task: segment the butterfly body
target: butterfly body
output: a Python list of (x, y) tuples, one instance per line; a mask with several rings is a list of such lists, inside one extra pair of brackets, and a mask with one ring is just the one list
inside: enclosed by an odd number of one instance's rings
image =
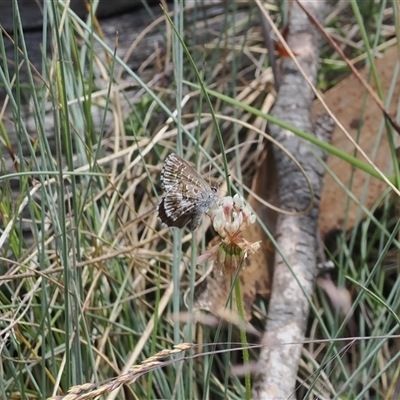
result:
[(212, 205), (217, 201), (217, 188), (209, 186), (207, 182), (182, 158), (172, 152), (166, 159), (161, 174), (162, 189), (166, 192), (158, 207), (158, 213), (161, 220), (168, 226), (182, 228), (187, 224), (190, 230), (195, 230), (200, 223), (202, 215), (207, 212)]

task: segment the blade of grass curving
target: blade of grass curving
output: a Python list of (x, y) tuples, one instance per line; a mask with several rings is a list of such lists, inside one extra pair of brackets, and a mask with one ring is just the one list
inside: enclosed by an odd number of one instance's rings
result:
[[(318, 139), (315, 137), (269, 115), (261, 112), (257, 109), (251, 106), (242, 103), (230, 97), (217, 92), (211, 89), (205, 88), (208, 94), (212, 96), (220, 99), (236, 107), (240, 108), (266, 120), (271, 123), (275, 124), (294, 133), (300, 137), (312, 143), (347, 162), (353, 166), (361, 170), (366, 172), (372, 176), (377, 178), (383, 180), (382, 176), (373, 168), (368, 164), (350, 155), (323, 141)], [(395, 179), (387, 178), (390, 183), (390, 187), (400, 196), (399, 190), (395, 187)], [(186, 81), (185, 82), (187, 85), (195, 88), (200, 89), (199, 85)]]
[[(369, 36), (366, 31), (364, 23), (358, 4), (356, 0), (351, 0), (351, 6), (355, 16), (358, 28), (360, 29), (361, 36), (366, 49), (366, 53), (369, 61), (369, 66), (371, 70), (376, 86), (377, 93), (380, 99), (386, 108), (387, 109), (388, 104), (384, 104), (384, 94), (377, 70), (375, 64), (374, 56), (375, 52), (371, 49)], [(400, 182), (400, 169), (399, 164), (397, 161), (396, 146), (394, 140), (393, 131), (392, 126), (388, 118), (384, 118), (388, 141), (393, 162), (394, 172), (398, 186)], [(380, 26), (382, 22), (383, 14), (386, 4), (386, 0), (381, 3), (381, 12), (378, 20), (380, 23), (377, 27), (376, 31), (378, 32), (375, 41), (379, 39)], [(375, 48), (378, 43), (375, 43), (374, 49)]]
[[(224, 149), (224, 144), (221, 132), (219, 128), (219, 125), (214, 113), (212, 104), (205, 86), (200, 73), (185, 43), (180, 35), (178, 30), (164, 8), (161, 6), (162, 9), (166, 18), (173, 29), (174, 33), (176, 34), (187, 57), (195, 73), (198, 80), (199, 84), (194, 86), (201, 90), (204, 97), (210, 109), (212, 115), (217, 137), (219, 142), (223, 163), (228, 191), (230, 194), (230, 184), (229, 180), (228, 167), (226, 155)], [(183, 83), (187, 83), (185, 80)]]
[[(183, 73), (183, 55), (181, 42), (177, 40), (177, 36), (172, 36), (172, 54), (174, 66), (174, 70), (176, 89), (176, 107), (178, 124), (177, 125), (177, 151), (179, 155), (183, 156), (183, 144), (181, 124), (182, 116), (182, 107), (183, 87), (182, 83)], [(181, 303), (181, 295), (178, 289), (180, 286), (180, 279), (179, 266), (182, 256), (182, 231), (173, 229), (173, 266), (172, 275), (173, 283), (175, 288), (172, 299), (173, 305), (173, 315), (179, 315)], [(174, 0), (174, 19), (180, 38), (184, 33), (184, 5), (182, 0)], [(184, 380), (179, 378), (182, 374), (183, 362), (178, 362), (174, 365), (176, 373), (176, 378), (172, 397), (181, 398), (185, 397), (184, 392)], [(181, 333), (179, 320), (174, 320), (174, 340), (175, 346), (181, 342)]]
[[(217, 130), (217, 137), (219, 141), (225, 171), (228, 193), (230, 193), (230, 184), (228, 176), (228, 171), (226, 155), (224, 151), (224, 145), (221, 133), (219, 127), (217, 119), (215, 115), (211, 101), (205, 89), (205, 86), (200, 73), (197, 68), (195, 63), (182, 37), (163, 7), (162, 8), (165, 16), (168, 20), (178, 38), (193, 69), (194, 70), (200, 85), (202, 95), (205, 97), (206, 101), (210, 108), (214, 125)], [(248, 373), (246, 376), (246, 398), (250, 398), (251, 394), (250, 385), (250, 377)], [(247, 341), (245, 333), (240, 336), (245, 340), (243, 344), (245, 346), (247, 345)], [(248, 357), (248, 353), (244, 354), (244, 356), (248, 363), (249, 360)], [(243, 312), (243, 304), (238, 302), (238, 307), (242, 306), (242, 314)], [(210, 367), (207, 371), (211, 372)], [(239, 284), (238, 282), (236, 286)]]
[[(138, 75), (133, 72), (131, 68), (117, 55), (115, 58), (116, 63), (123, 68), (126, 72), (126, 74), (135, 80), (139, 86), (143, 88), (144, 90), (161, 109), (163, 111), (167, 114), (169, 118), (179, 126), (180, 122), (174, 114), (160, 99), (144, 82)], [(90, 30), (90, 28), (72, 11), (70, 7), (67, 7), (65, 3), (61, 0), (60, 0), (58, 5), (64, 7), (66, 12), (72, 17), (77, 24), (86, 30)], [(92, 33), (95, 39), (103, 48), (107, 53), (107, 54), (112, 56), (114, 52), (96, 33)], [(184, 133), (196, 144), (195, 138), (187, 130), (182, 128)], [(206, 154), (207, 158), (209, 156)]]

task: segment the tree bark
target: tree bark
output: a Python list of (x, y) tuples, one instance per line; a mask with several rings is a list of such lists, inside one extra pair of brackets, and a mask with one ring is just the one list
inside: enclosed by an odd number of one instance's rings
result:
[[(316, 273), (316, 256), (319, 204), (322, 187), (323, 169), (314, 154), (325, 157), (322, 151), (289, 131), (274, 125), (269, 125), (270, 134), (284, 146), (301, 164), (314, 191), (313, 207), (306, 215), (300, 215), (309, 205), (312, 198), (308, 184), (302, 173), (289, 157), (278, 148), (274, 146), (272, 151), (275, 162), (279, 206), (285, 210), (298, 212), (297, 216), (279, 214), (275, 231), (278, 248), (276, 252), (272, 292), (262, 349), (259, 360), (253, 394), (253, 398), (266, 399), (288, 399), (294, 394), (298, 367), (304, 338), (309, 310), (309, 298), (313, 292)], [(291, 58), (282, 58), (281, 84), (276, 102), (271, 115), (306, 132), (312, 132), (311, 109), (314, 93)], [(318, 35), (312, 24), (296, 2), (292, 2), (287, 41), (297, 60), (312, 83), (316, 82), (319, 51), (318, 46)], [(321, 19), (325, 12), (326, 1), (311, 2), (301, 1), (316, 18)], [(330, 135), (325, 132), (333, 129), (332, 120), (326, 120), (315, 128), (313, 134), (325, 138)]]

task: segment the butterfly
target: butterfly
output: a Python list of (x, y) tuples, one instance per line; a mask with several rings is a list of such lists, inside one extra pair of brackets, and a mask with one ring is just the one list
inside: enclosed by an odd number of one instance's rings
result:
[(217, 202), (217, 198), (218, 187), (209, 185), (185, 160), (173, 152), (165, 159), (161, 174), (161, 179), (162, 189), (166, 192), (158, 207), (158, 214), (162, 222), (168, 226), (182, 228), (187, 225), (191, 231), (195, 230), (198, 226), (204, 213), (207, 213), (211, 206)]

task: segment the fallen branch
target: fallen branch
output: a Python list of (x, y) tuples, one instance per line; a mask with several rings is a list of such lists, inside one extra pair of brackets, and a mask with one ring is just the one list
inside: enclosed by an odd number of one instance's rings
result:
[[(314, 288), (317, 261), (316, 257), (319, 205), (324, 171), (315, 154), (324, 159), (327, 155), (320, 149), (308, 143), (291, 132), (270, 124), (269, 129), (271, 136), (280, 142), (299, 162), (307, 173), (307, 177), (315, 193), (311, 194), (306, 179), (290, 158), (275, 145), (272, 149), (276, 172), (278, 205), (284, 210), (299, 212), (298, 216), (280, 214), (277, 219), (275, 234), (278, 246), (275, 258), (273, 284), (265, 335), (263, 340), (264, 346), (258, 364), (258, 374), (254, 388), (253, 397), (263, 399), (287, 399), (294, 394), (297, 374), (309, 311), (309, 300)], [(282, 58), (281, 82), (276, 103), (270, 114), (306, 132), (310, 132), (326, 141), (334, 127), (330, 118), (321, 119), (312, 129), (311, 116), (311, 109), (314, 93), (291, 58)], [(295, 1), (291, 8), (287, 41), (299, 64), (312, 83), (316, 81), (319, 51), (317, 32), (307, 16)], [(321, 19), (325, 13), (326, 1), (312, 2), (303, 1), (304, 5), (317, 19)], [(314, 202), (312, 210), (305, 215), (300, 212), (307, 208), (314, 194)]]

